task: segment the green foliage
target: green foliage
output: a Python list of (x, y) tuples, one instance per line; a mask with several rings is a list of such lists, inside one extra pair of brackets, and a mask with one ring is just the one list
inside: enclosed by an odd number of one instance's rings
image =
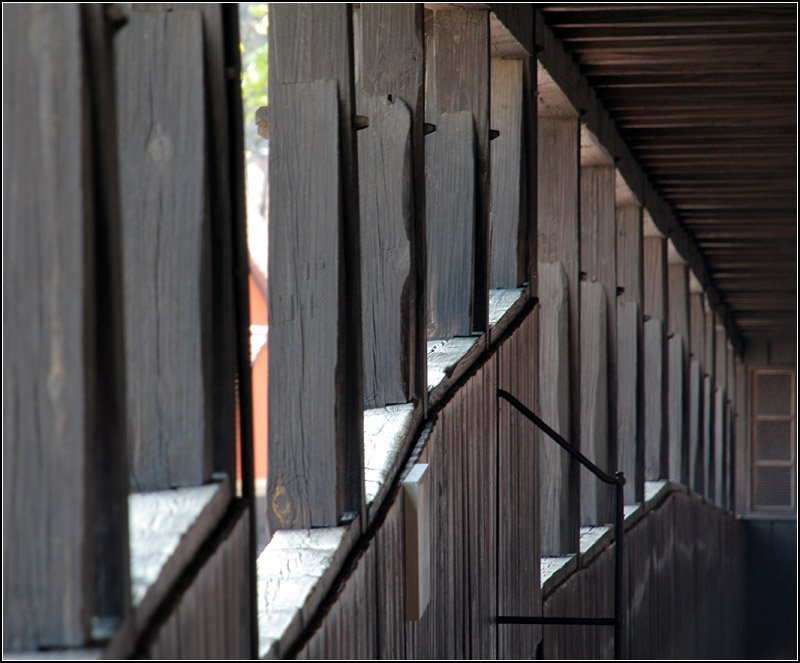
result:
[(267, 33), (269, 16), (267, 3), (240, 3), (240, 12), (242, 67), (242, 86), (246, 149), (253, 152), (259, 147), (263, 147), (265, 141), (258, 137), (255, 127), (255, 115), (257, 108), (268, 105), (268, 74), (269, 70)]

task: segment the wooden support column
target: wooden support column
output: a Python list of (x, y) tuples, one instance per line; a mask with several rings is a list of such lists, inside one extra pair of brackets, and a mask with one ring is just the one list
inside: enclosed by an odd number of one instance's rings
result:
[(424, 99), (424, 45), (422, 4), (362, 4), (357, 38), (360, 57), (356, 98), (357, 113), (367, 118), (369, 126), (358, 133), (361, 258), (364, 402), (367, 409), (424, 397), (426, 390), (425, 212)]
[[(540, 314), (539, 380), (542, 415), (546, 422), (571, 442), (578, 446), (580, 389), (579, 261), (580, 256), (579, 207), (579, 119), (547, 73), (540, 67), (538, 73), (538, 290), (541, 309)], [(540, 480), (542, 488), (542, 556), (554, 556), (576, 552), (578, 548), (579, 522), (579, 467), (550, 440), (544, 440), (540, 460)]]
[(645, 397), (644, 403), (645, 433), (645, 474), (647, 481), (668, 478), (668, 445), (666, 371), (666, 347), (665, 330), (667, 314), (667, 252), (666, 241), (657, 231), (649, 218), (649, 214), (645, 213), (643, 249), (644, 301), (644, 377)]
[(350, 5), (270, 5), (270, 97), (271, 175), (269, 258), (270, 304), (270, 351), (269, 412), (269, 462), (268, 517), (271, 529), (335, 526), (360, 511), (363, 504), (362, 454), (363, 420), (358, 192), (354, 112), (355, 108), (352, 54), (352, 19)]
[(740, 358), (735, 357), (736, 385), (735, 395), (736, 401), (735, 423), (734, 486), (734, 509), (737, 514), (742, 515), (748, 511), (748, 498), (747, 489), (750, 460), (748, 439), (747, 382), (747, 367)]
[(716, 442), (715, 419), (716, 407), (715, 366), (716, 318), (705, 294), (703, 298), (705, 318), (704, 343), (704, 368), (705, 372), (703, 396), (704, 402), (704, 430), (705, 464), (706, 475), (704, 495), (710, 500), (714, 499), (716, 487)]
[(689, 424), (689, 411), (687, 394), (689, 342), (688, 267), (670, 244), (668, 248), (668, 366), (669, 476), (670, 480), (689, 485), (689, 455), (688, 450)]
[(715, 429), (715, 481), (714, 500), (717, 505), (721, 507), (725, 505), (725, 491), (727, 484), (727, 395), (726, 391), (727, 377), (727, 341), (724, 326), (717, 324), (715, 330), (715, 402), (714, 423)]
[(126, 445), (122, 298), (116, 129), (110, 25), (101, 6), (55, 5), (10, 5), (3, 10), (4, 106), (3, 141), (3, 178), (3, 652), (42, 655), (42, 650), (89, 646), (98, 633), (92, 626), (124, 619), (130, 606), (127, 515), (128, 481)]
[(514, 288), (527, 281), (527, 188), (526, 181), (527, 173), (523, 129), (524, 67), (524, 60), (493, 57), (491, 61), (491, 128), (500, 133), (491, 143), (491, 160), (490, 267), (489, 288)]
[(689, 485), (692, 490), (702, 495), (705, 489), (704, 400), (704, 374), (702, 361), (705, 347), (705, 318), (702, 287), (694, 276), (690, 273), (689, 298), (690, 320), (690, 361), (689, 384)]
[[(458, 9), (435, 10), (433, 18), (433, 36), (427, 53), (430, 92), (427, 101), (427, 121), (435, 125), (437, 130), (428, 136), (426, 148), (426, 217), (428, 257), (427, 282), (429, 306), (428, 340), (486, 331), (488, 327), (488, 283), (490, 171), (489, 119), (490, 73), (489, 40), (489, 12), (484, 9)], [(469, 158), (474, 154), (474, 168)]]
[(643, 332), (642, 309), (643, 299), (642, 206), (617, 172), (616, 181), (616, 201), (617, 325), (617, 454), (616, 467), (624, 472), (626, 477), (625, 494), (625, 503), (635, 503), (644, 500), (644, 470), (645, 458), (643, 402)]
[[(125, 350), (127, 383), (130, 481), (134, 490), (153, 490), (203, 484), (212, 474), (211, 361), (210, 218), (208, 214), (206, 119), (203, 60), (204, 56), (202, 16), (198, 11), (163, 12), (155, 10), (131, 12), (126, 27), (115, 37), (115, 51), (119, 139), (125, 311)], [(170, 68), (163, 69), (163, 61), (170, 61)], [(194, 121), (186, 123), (187, 113)]]
[(735, 466), (736, 435), (735, 422), (737, 401), (736, 396), (736, 371), (734, 350), (729, 339), (726, 343), (727, 350), (726, 354), (727, 360), (726, 372), (727, 408), (728, 413), (726, 419), (726, 483), (725, 496), (727, 509), (733, 510), (735, 501)]
[[(580, 442), (583, 453), (605, 471), (612, 473), (616, 470), (616, 298), (617, 294), (616, 255), (616, 210), (615, 206), (616, 176), (612, 158), (587, 129), (581, 128), (580, 187), (580, 269), (581, 288), (580, 353)], [(584, 526), (613, 522), (613, 492), (610, 486), (597, 481), (590, 473), (581, 470), (581, 521)]]

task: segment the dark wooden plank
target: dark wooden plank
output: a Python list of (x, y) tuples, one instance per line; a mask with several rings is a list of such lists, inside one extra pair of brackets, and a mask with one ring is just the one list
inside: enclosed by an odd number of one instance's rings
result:
[[(481, 332), (488, 330), (489, 219), (490, 190), (489, 99), (490, 95), (489, 12), (485, 10), (471, 11), (460, 9), (436, 11), (433, 18), (433, 50), (428, 52), (432, 65), (435, 116), (443, 113), (458, 113), (469, 110), (474, 123), (475, 149), (475, 217), (473, 255), (471, 315), (471, 331)], [(463, 189), (457, 192), (466, 198), (469, 190)], [(432, 171), (426, 161), (426, 171), (429, 178)], [(432, 121), (437, 124), (441, 121), (437, 116)], [(429, 262), (434, 259), (429, 250)], [(451, 229), (449, 237), (455, 236)], [(427, 220), (433, 216), (428, 212)]]
[(705, 473), (704, 454), (703, 419), (703, 381), (702, 368), (699, 360), (691, 359), (689, 377), (689, 436), (688, 441), (689, 487), (698, 494), (703, 494)]
[[(564, 337), (568, 341), (569, 393), (572, 410), (568, 417), (568, 428), (560, 431), (568, 439), (575, 441), (580, 427), (578, 412), (580, 380), (579, 287), (580, 243), (579, 210), (579, 157), (580, 133), (578, 120), (570, 117), (540, 117), (538, 125), (538, 212), (537, 216), (538, 230), (539, 291), (541, 299), (542, 278), (542, 264), (559, 262), (566, 277), (568, 304), (568, 331)], [(552, 377), (542, 373), (544, 380), (551, 381)]]
[(427, 261), (428, 320), (427, 339), (447, 339), (458, 335), (465, 336), (471, 333), (470, 315), (473, 285), (473, 252), (476, 217), (475, 196), (474, 129), (471, 111), (453, 112), (438, 115), (436, 132), (428, 136), (426, 147), (426, 225), (428, 256)]
[(489, 288), (514, 288), (526, 281), (526, 256), (525, 161), (523, 151), (523, 84), (524, 64), (522, 60), (491, 58), (491, 127), (500, 134), (491, 144), (490, 274)]
[[(124, 280), (126, 368), (130, 482), (135, 490), (147, 490), (199, 484), (209, 480), (212, 466), (209, 409), (209, 285), (205, 110), (202, 21), (198, 11), (173, 12), (134, 12), (115, 42), (119, 138)], [(164, 60), (173, 63), (165, 71), (161, 65)], [(188, 115), (196, 120), (187, 124)]]
[(643, 344), (640, 333), (643, 332), (639, 304), (635, 301), (621, 301), (617, 300), (617, 424), (616, 433), (617, 443), (616, 466), (611, 468), (623, 471), (626, 479), (625, 492), (625, 503), (630, 504), (643, 500), (644, 491), (644, 409), (643, 392), (640, 388), (640, 382), (643, 377), (643, 364), (640, 350)]
[[(569, 298), (568, 281), (561, 264), (540, 262), (538, 271), (540, 310), (539, 357), (540, 404), (542, 419), (557, 432), (566, 437), (570, 430), (570, 423), (569, 320)], [(578, 551), (579, 512), (578, 507), (578, 472), (574, 462), (551, 440), (543, 438), (540, 453), (541, 544), (543, 556), (556, 556)]]
[(363, 505), (362, 457), (363, 419), (357, 158), (353, 124), (354, 96), (352, 52), (352, 19), (350, 5), (274, 5), (270, 14), (270, 71), (271, 175), (269, 265), (270, 293), (270, 410), (287, 416), (270, 418), (269, 515), (271, 527), (304, 527), (336, 524), (345, 513), (358, 513)]
[(667, 369), (668, 397), (667, 421), (669, 438), (668, 449), (668, 478), (678, 483), (688, 484), (688, 415), (686, 387), (687, 381), (685, 358), (685, 341), (683, 335), (675, 334), (668, 340), (668, 365)]
[(271, 527), (302, 527), (337, 524), (344, 513), (360, 511), (362, 503), (362, 429), (360, 288), (358, 250), (358, 194), (353, 123), (352, 26), (349, 6), (274, 5), (270, 17), (270, 70), (271, 156), (270, 239), (270, 375), (279, 377), (270, 380), (270, 411), (286, 413), (283, 418), (270, 417), (269, 516)]
[[(3, 170), (3, 357), (3, 430), (5, 459), (3, 473), (4, 521), (3, 573), (4, 577), (3, 651), (35, 650), (41, 644), (79, 646), (87, 641), (91, 601), (89, 577), (91, 557), (82, 552), (88, 535), (86, 450), (92, 439), (91, 402), (86, 402), (91, 379), (84, 363), (91, 365), (91, 346), (83, 347), (91, 300), (85, 302), (84, 236), (92, 217), (81, 192), (90, 183), (81, 128), (84, 122), (81, 93), (83, 60), (80, 10), (69, 6), (13, 6), (3, 10), (3, 56), (9, 67), (4, 78), (3, 160), (16, 166)], [(77, 129), (61, 133), (48, 118), (57, 107), (60, 120)], [(46, 540), (59, 540), (60, 546), (47, 545)], [(43, 178), (51, 185), (40, 187)]]
[[(408, 158), (411, 162), (411, 209), (405, 234), (411, 252), (406, 293), (401, 291), (399, 304), (402, 323), (402, 367), (407, 370), (406, 395), (421, 398), (427, 393), (425, 377), (427, 307), (425, 283), (426, 269), (424, 119), (424, 65), (423, 8), (420, 4), (402, 3), (372, 3), (362, 5), (360, 12), (360, 47), (361, 59), (356, 90), (358, 107), (360, 95), (390, 97), (396, 104), (399, 99), (410, 108), (411, 135)], [(360, 155), (360, 188), (372, 178)], [(362, 276), (362, 285), (365, 290), (361, 298), (366, 301), (370, 281), (369, 276)], [(387, 309), (399, 307), (396, 299), (386, 298)], [(367, 324), (366, 317), (363, 322), (366, 334)], [(362, 231), (367, 221), (362, 219)], [(369, 251), (361, 250), (365, 258)], [(370, 128), (375, 125), (370, 117)], [(359, 114), (368, 115), (359, 109)]]
[[(582, 136), (580, 186), (580, 264), (581, 278), (603, 286), (607, 325), (605, 360), (606, 364), (607, 424), (605, 436), (609, 458), (616, 458), (617, 400), (616, 320), (617, 306), (616, 208), (615, 203), (616, 173), (612, 162), (602, 148), (586, 146), (586, 139)], [(581, 334), (583, 338), (583, 323), (593, 324), (581, 309)], [(582, 368), (590, 359), (583, 359), (583, 347), (581, 353)]]
[(645, 476), (648, 481), (664, 478), (668, 475), (667, 434), (667, 412), (665, 406), (665, 375), (663, 325), (660, 319), (649, 319), (644, 324), (644, 384)]
[(644, 314), (648, 319), (657, 318), (666, 323), (668, 314), (667, 303), (667, 275), (666, 240), (658, 236), (645, 236), (643, 240), (643, 269), (644, 291)]
[(724, 506), (724, 495), (726, 464), (725, 461), (725, 440), (726, 418), (725, 414), (726, 396), (724, 388), (717, 387), (714, 393), (714, 467), (713, 492), (709, 495), (713, 495), (714, 503), (718, 506)]
[(690, 332), (689, 342), (691, 358), (697, 360), (702, 363), (704, 359), (705, 345), (705, 316), (703, 300), (704, 296), (702, 290), (693, 289), (694, 278), (690, 282), (689, 310)]
[(405, 659), (403, 578), (401, 571), (403, 563), (403, 522), (402, 499), (396, 499), (390, 508), (385, 521), (378, 530), (374, 545), (376, 549), (376, 592), (375, 599), (378, 640), (377, 658), (384, 660)]
[(714, 397), (713, 376), (704, 375), (702, 385), (703, 393), (702, 397), (703, 407), (703, 448), (704, 469), (703, 496), (713, 500), (714, 491), (715, 445), (714, 422)]
[[(541, 600), (538, 484), (530, 478), (538, 476), (538, 460), (541, 441), (535, 428), (504, 401), (500, 401), (498, 413), (498, 569), (498, 613), (502, 615), (540, 614)], [(537, 372), (530, 369), (537, 364), (538, 322), (539, 311), (535, 308), (509, 339), (500, 346), (497, 354), (499, 387), (507, 390), (534, 411), (538, 411)], [(498, 656), (502, 658), (531, 658), (541, 635), (541, 626), (503, 625), (498, 627)]]
[(747, 368), (745, 363), (737, 358), (735, 364), (736, 378), (735, 433), (734, 462), (735, 468), (734, 505), (736, 514), (742, 514), (746, 512), (748, 496), (747, 489), (749, 481), (749, 446), (747, 433), (748, 429), (749, 414), (747, 410)]
[(643, 300), (643, 265), (642, 208), (637, 205), (618, 205), (616, 209), (616, 231), (617, 235), (616, 246), (617, 284), (622, 290), (618, 297), (618, 301), (629, 302), (638, 302), (641, 308)]
[(271, 93), (271, 159), (277, 167), (271, 168), (270, 251), (270, 376), (270, 411), (286, 413), (283, 417), (270, 417), (270, 521), (274, 528), (337, 524), (341, 511), (336, 489), (337, 461), (334, 444), (337, 431), (336, 409), (337, 307), (339, 300), (339, 225), (330, 210), (338, 210), (341, 202), (339, 187), (338, 120), (335, 82), (273, 86)]
[(364, 407), (371, 408), (408, 401), (410, 394), (412, 349), (409, 336), (413, 327), (413, 317), (407, 300), (412, 284), (410, 231), (413, 227), (413, 179), (411, 144), (411, 115), (405, 103), (400, 99), (389, 101), (388, 97), (361, 97), (358, 102), (359, 113), (369, 118), (370, 126), (358, 133), (358, 157), (362, 175), (359, 184), (361, 225), (363, 362), (364, 368)]
[(642, 319), (644, 278), (643, 273), (643, 213), (641, 207), (618, 193), (616, 213), (617, 221), (617, 283), (619, 295), (617, 299), (617, 369), (618, 373), (617, 424), (618, 465), (625, 473), (627, 481), (625, 488), (626, 503), (641, 501), (644, 495), (644, 460), (645, 454), (644, 415), (644, 332)]
[(125, 620), (130, 608), (128, 517), (128, 474), (127, 453), (123, 299), (118, 166), (113, 50), (114, 29), (103, 6), (83, 6), (84, 32), (92, 127), (94, 220), (93, 237), (87, 236), (87, 249), (94, 244), (93, 266), (87, 265), (87, 275), (94, 272), (93, 283), (87, 285), (97, 312), (93, 317), (96, 333), (95, 376), (90, 398), (95, 399), (94, 414), (96, 418), (93, 446), (89, 451), (91, 480), (93, 487), (93, 531), (94, 617)]
[[(602, 284), (585, 280), (581, 285), (581, 354), (580, 447), (583, 454), (604, 471), (611, 471), (612, 458), (616, 459), (615, 450), (610, 448), (609, 431), (607, 335), (608, 326), (606, 293)], [(612, 493), (608, 485), (599, 481), (593, 474), (582, 468), (580, 474), (580, 503), (581, 525), (595, 525), (613, 522)]]

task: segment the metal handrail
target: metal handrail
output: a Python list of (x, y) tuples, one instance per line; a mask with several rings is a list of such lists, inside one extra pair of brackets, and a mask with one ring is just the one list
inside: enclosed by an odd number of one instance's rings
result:
[(620, 660), (623, 656), (622, 648), (625, 622), (625, 613), (623, 599), (624, 524), (624, 489), (625, 481), (624, 474), (619, 471), (612, 477), (597, 466), (510, 393), (502, 389), (497, 389), (497, 396), (505, 400), (599, 479), (605, 483), (616, 486), (615, 543), (614, 618), (547, 617), (525, 616), (497, 616), (497, 622), (503, 624), (575, 625), (592, 626), (597, 625), (614, 626), (614, 658)]

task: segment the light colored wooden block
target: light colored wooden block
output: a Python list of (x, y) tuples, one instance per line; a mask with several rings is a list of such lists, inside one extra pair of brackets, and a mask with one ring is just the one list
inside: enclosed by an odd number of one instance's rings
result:
[(405, 532), (405, 608), (406, 620), (415, 621), (421, 618), (427, 607), (430, 595), (430, 533), (428, 464), (415, 464), (403, 481)]

